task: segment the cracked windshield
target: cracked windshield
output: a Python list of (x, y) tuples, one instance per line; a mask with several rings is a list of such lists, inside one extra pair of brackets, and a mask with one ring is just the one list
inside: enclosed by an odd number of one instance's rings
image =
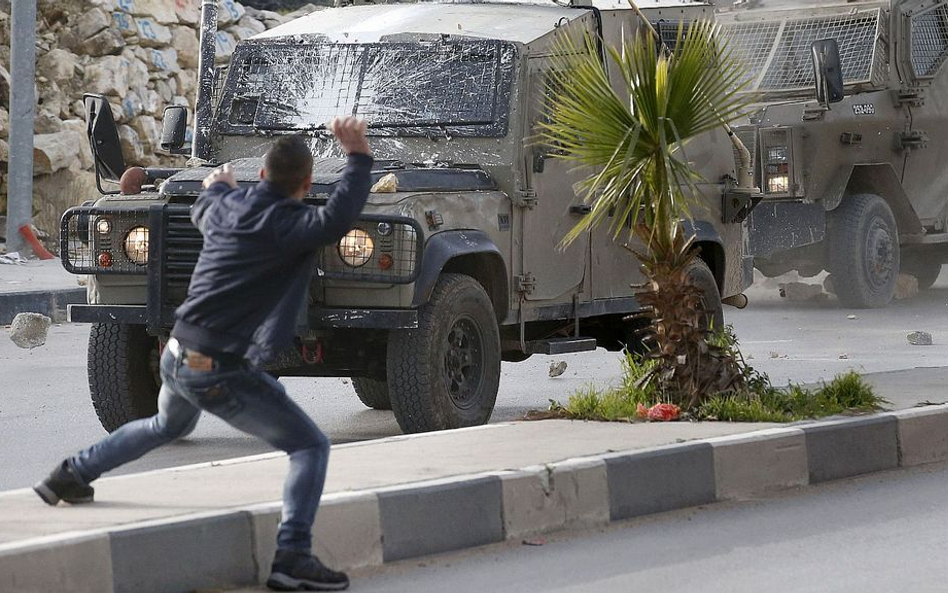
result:
[[(806, 575), (840, 571), (838, 590), (932, 589), (937, 577), (922, 551), (944, 547), (919, 516), (910, 541), (879, 522), (811, 520), (854, 489), (868, 507), (948, 485), (948, 274), (948, 0), (315, 0), (77, 0), (0, 2), (0, 324), (0, 591), (343, 590), (355, 581), (366, 590), (524, 590), (514, 574), (528, 565), (540, 591), (712, 590), (760, 590), (754, 575), (789, 557), (801, 590), (823, 589)], [(627, 544), (656, 526), (628, 520), (691, 507), (684, 530), (710, 530), (724, 511), (745, 520), (790, 502), (809, 507), (756, 545), (743, 529), (722, 556), (696, 532), (681, 537), (703, 548), (677, 590), (652, 569), (668, 559), (601, 567), (615, 582), (589, 575), (600, 556), (567, 575), (553, 555), (585, 535), (592, 550), (615, 537)], [(853, 539), (863, 576), (845, 546), (807, 547), (843, 538), (841, 523), (868, 531)], [(154, 536), (156, 521), (195, 546), (176, 546)], [(488, 552), (507, 578), (480, 581)], [(508, 541), (458, 558), (442, 554)], [(100, 548), (105, 532), (130, 544)], [(651, 536), (627, 556), (656, 547)], [(815, 484), (841, 480), (835, 492)]]

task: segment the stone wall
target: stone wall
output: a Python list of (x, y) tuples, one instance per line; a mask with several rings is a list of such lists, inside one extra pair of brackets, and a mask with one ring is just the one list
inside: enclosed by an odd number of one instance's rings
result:
[[(86, 136), (82, 95), (86, 92), (105, 94), (112, 106), (127, 164), (146, 166), (181, 166), (184, 159), (157, 154), (163, 108), (174, 103), (194, 106), (199, 43), (200, 0), (38, 0), (36, 93), (37, 97), (34, 160), (34, 205), (36, 226), (55, 236), (60, 216), (66, 208), (96, 197), (92, 155)], [(215, 40), (219, 62), (229, 57), (238, 41), (317, 9), (310, 4), (288, 15), (248, 8), (233, 0), (219, 2), (219, 29)], [(9, 7), (0, 5), (0, 45), (0, 215), (6, 212), (6, 174), (8, 158), (9, 96)]]

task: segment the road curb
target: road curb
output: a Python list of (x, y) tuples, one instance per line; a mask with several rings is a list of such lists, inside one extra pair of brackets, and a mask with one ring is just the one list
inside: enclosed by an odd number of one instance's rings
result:
[(9, 325), (18, 313), (25, 312), (39, 313), (50, 317), (56, 322), (66, 321), (66, 309), (69, 304), (86, 304), (86, 290), (82, 288), (39, 291), (29, 291), (0, 293), (0, 325)]
[[(596, 526), (640, 516), (764, 494), (785, 489), (948, 459), (948, 404), (854, 418), (834, 419), (638, 450), (614, 452), (543, 465), (483, 473), (326, 496), (317, 517), (313, 549), (330, 564), (343, 569), (360, 568), (542, 534), (568, 528)], [(278, 501), (257, 506), (139, 523), (93, 532), (79, 532), (0, 546), (0, 591), (138, 592), (171, 592), (248, 585), (264, 581), (268, 573), (281, 512)]]

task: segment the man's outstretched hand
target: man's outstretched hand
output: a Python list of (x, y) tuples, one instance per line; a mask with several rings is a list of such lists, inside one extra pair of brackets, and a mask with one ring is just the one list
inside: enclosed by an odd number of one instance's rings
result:
[(351, 116), (335, 117), (330, 124), (331, 130), (336, 137), (346, 154), (350, 154), (359, 153), (371, 156), (371, 152), (366, 135), (367, 126), (364, 120)]
[(229, 163), (215, 169), (203, 180), (202, 187), (206, 189), (215, 183), (221, 182), (225, 183), (232, 188), (237, 188), (237, 184), (230, 165)]

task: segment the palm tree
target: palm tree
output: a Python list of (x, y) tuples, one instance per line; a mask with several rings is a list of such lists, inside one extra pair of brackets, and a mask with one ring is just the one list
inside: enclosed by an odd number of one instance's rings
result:
[(588, 35), (579, 41), (565, 34), (557, 43), (544, 121), (540, 123), (539, 141), (548, 146), (552, 154), (589, 173), (576, 187), (593, 209), (564, 239), (565, 245), (592, 228), (609, 224), (616, 240), (626, 233), (647, 249), (633, 249), (647, 281), (636, 293), (650, 322), (645, 337), (650, 357), (659, 362), (647, 378), (667, 400), (691, 409), (706, 395), (742, 389), (742, 375), (732, 352), (709, 342), (709, 325), (700, 290), (689, 282), (689, 271), (697, 259), (692, 240), (681, 223), (697, 203), (699, 177), (690, 167), (683, 153), (688, 140), (726, 125), (745, 111), (750, 99), (741, 91), (744, 69), (728, 50), (719, 26), (701, 20), (678, 30), (674, 53), (666, 46), (658, 46), (654, 29), (607, 51), (607, 58), (621, 75), (628, 97), (614, 91), (600, 53), (598, 40)]

